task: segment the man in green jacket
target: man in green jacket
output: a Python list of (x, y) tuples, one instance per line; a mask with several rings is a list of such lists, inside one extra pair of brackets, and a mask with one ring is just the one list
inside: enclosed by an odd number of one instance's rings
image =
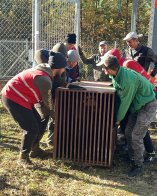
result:
[(144, 148), (143, 139), (150, 124), (154, 120), (156, 115), (157, 101), (155, 98), (154, 87), (149, 81), (138, 73), (132, 70), (124, 68), (119, 65), (116, 56), (106, 54), (102, 59), (101, 62), (96, 65), (98, 66), (102, 66), (102, 70), (112, 78), (113, 85), (117, 91), (117, 93), (120, 98), (120, 104), (119, 109), (117, 115), (117, 125), (125, 116), (128, 110), (130, 113), (127, 125), (125, 131), (125, 135), (127, 140), (129, 157), (132, 163), (132, 167), (128, 175), (131, 177), (136, 176), (142, 173), (143, 169), (142, 167), (143, 163)]

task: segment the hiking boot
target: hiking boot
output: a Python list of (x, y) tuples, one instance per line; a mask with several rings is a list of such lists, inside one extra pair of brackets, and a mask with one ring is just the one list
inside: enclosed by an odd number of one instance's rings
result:
[(38, 146), (34, 147), (33, 147), (31, 152), (30, 153), (30, 157), (33, 158), (41, 158), (42, 159), (48, 156), (49, 154), (49, 153), (45, 151)]
[(155, 155), (157, 154), (153, 151), (152, 153), (146, 153), (145, 157), (144, 158), (144, 163), (150, 163), (155, 161), (156, 160)]
[(23, 166), (26, 167), (30, 165), (32, 165), (32, 161), (30, 160), (29, 155), (28, 153), (23, 153), (21, 152), (19, 156), (19, 160), (17, 162), (18, 164)]
[(141, 166), (135, 165), (134, 164), (128, 174), (128, 177), (133, 177), (140, 176), (143, 172), (143, 167)]

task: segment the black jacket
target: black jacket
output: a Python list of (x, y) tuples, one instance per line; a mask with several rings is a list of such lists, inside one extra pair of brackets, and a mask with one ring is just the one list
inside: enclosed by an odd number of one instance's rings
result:
[(146, 46), (139, 44), (137, 48), (135, 49), (133, 49), (129, 48), (126, 53), (126, 58), (130, 59), (134, 59), (136, 61), (147, 71), (149, 70), (150, 64), (152, 61), (154, 64), (154, 68), (151, 73), (151, 77), (152, 76), (154, 77), (157, 73), (157, 56), (153, 51), (152, 49)]

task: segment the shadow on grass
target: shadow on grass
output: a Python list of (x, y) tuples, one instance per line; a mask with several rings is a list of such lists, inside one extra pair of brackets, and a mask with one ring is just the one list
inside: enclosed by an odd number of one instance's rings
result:
[[(96, 167), (96, 168), (94, 169), (99, 170), (94, 173), (93, 174), (91, 169), (90, 171), (90, 167), (85, 169), (80, 169), (79, 167), (75, 167), (75, 170), (79, 169), (78, 170), (91, 176), (99, 177), (102, 180), (106, 180), (103, 182), (96, 182), (96, 180), (94, 179), (92, 180), (91, 178), (86, 180), (84, 176), (80, 177), (78, 176), (80, 175), (70, 174), (69, 175), (68, 171), (59, 171), (58, 168), (48, 168), (38, 167), (38, 166), (33, 170), (44, 171), (42, 172), (47, 172), (50, 174), (58, 176), (59, 178), (66, 179), (70, 179), (78, 181), (78, 182), (81, 181), (90, 185), (96, 185), (100, 186), (104, 188), (111, 188), (115, 190), (121, 190), (126, 191), (133, 194), (141, 195), (141, 193), (143, 189), (143, 185), (139, 185), (134, 190), (132, 186), (135, 186), (135, 181), (141, 180), (140, 179), (140, 177), (136, 179), (135, 178), (129, 179), (127, 176), (127, 175), (114, 176), (114, 172), (118, 172), (117, 171), (112, 171), (113, 168), (109, 169), (101, 169)], [(107, 180), (111, 180), (112, 181), (117, 182), (117, 184), (113, 183), (107, 183)], [(147, 190), (151, 195), (151, 192), (148, 188)], [(115, 168), (113, 169), (115, 170)], [(143, 193), (142, 195), (144, 195)]]
[[(157, 164), (151, 164), (152, 166), (151, 168), (149, 164), (144, 165), (144, 174), (141, 176), (130, 178), (126, 175), (130, 169), (130, 164), (125, 160), (127, 159), (120, 158), (117, 154), (114, 159), (114, 166), (111, 168), (106, 168), (95, 166), (90, 166), (78, 165), (77, 163), (60, 161), (56, 162), (56, 166), (57, 168), (43, 168), (37, 167), (36, 169), (40, 171), (46, 171), (52, 174), (59, 176), (61, 178), (71, 179), (79, 181), (82, 181), (89, 184), (102, 186), (107, 188), (108, 187), (119, 190), (127, 191), (133, 194), (142, 195), (148, 195), (146, 194), (154, 195), (154, 194), (157, 190), (157, 188), (153, 181), (156, 180), (156, 174), (155, 174), (157, 170), (155, 166)], [(78, 170), (78, 172), (82, 172), (90, 176), (90, 177), (94, 177), (98, 178), (103, 181), (101, 182), (96, 182), (97, 180), (86, 179), (83, 177), (79, 177), (79, 173), (78, 175), (70, 174), (66, 171), (59, 171), (58, 169), (61, 165), (64, 167), (63, 165), (67, 166), (69, 169), (67, 170)], [(111, 183), (112, 181), (117, 182), (112, 184)], [(108, 184), (107, 181), (111, 181)], [(154, 173), (153, 175), (151, 174)]]
[(7, 178), (6, 180), (5, 176), (0, 176), (0, 190), (3, 190), (7, 188), (16, 189), (18, 190), (19, 188), (11, 185), (7, 183)]
[(35, 170), (37, 170), (41, 172), (41, 171), (50, 173), (51, 174), (58, 176), (60, 178), (62, 178), (65, 179), (63, 178), (70, 179), (79, 181), (83, 181), (89, 184), (97, 185), (101, 185), (101, 186), (105, 184), (103, 183), (95, 182), (87, 179), (81, 178), (75, 175), (67, 173), (68, 172), (59, 171), (58, 168), (51, 168), (47, 169), (49, 168), (38, 167), (40, 166), (36, 166), (32, 168)]
[(13, 151), (19, 151), (19, 147), (18, 147), (8, 144), (0, 142), (0, 148), (5, 148), (9, 149)]
[(15, 142), (17, 142), (21, 140), (19, 138), (4, 136), (6, 135), (0, 135), (0, 138), (4, 139), (15, 140)]
[(15, 151), (19, 150), (19, 147), (18, 146), (20, 145), (21, 141), (20, 139), (12, 137), (9, 137), (2, 135), (0, 137), (0, 148), (7, 148), (13, 151)]
[(40, 190), (29, 190), (29, 195), (32, 196), (45, 196), (45, 194), (40, 192), (38, 191)]

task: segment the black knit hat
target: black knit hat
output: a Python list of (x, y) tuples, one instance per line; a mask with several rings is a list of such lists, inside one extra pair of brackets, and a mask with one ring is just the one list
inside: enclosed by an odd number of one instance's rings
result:
[(48, 63), (49, 57), (49, 50), (41, 49), (39, 51), (38, 49), (35, 53), (34, 60), (35, 60), (37, 64), (44, 63)]
[(57, 43), (57, 44), (53, 46), (52, 51), (54, 52), (58, 52), (62, 53), (64, 57), (67, 57), (67, 50), (64, 44), (62, 43)]
[(72, 33), (74, 34), (67, 34), (66, 39), (65, 37), (65, 42), (73, 44), (76, 44), (76, 34)]
[(48, 63), (52, 69), (58, 69), (65, 68), (67, 66), (67, 62), (65, 57), (64, 57), (62, 53), (58, 52), (54, 53), (56, 52), (50, 51), (49, 55), (49, 59)]

